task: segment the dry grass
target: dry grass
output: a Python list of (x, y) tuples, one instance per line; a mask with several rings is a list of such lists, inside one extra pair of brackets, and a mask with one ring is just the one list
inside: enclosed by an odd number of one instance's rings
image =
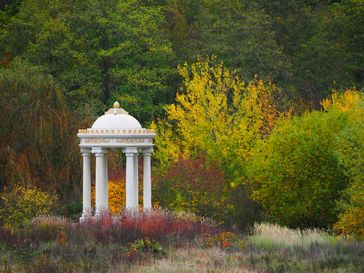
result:
[[(248, 268), (247, 266), (243, 264), (243, 260), (242, 253), (229, 253), (216, 247), (206, 249), (191, 247), (190, 248), (172, 249), (168, 252), (168, 256), (162, 259), (158, 260), (151, 264), (137, 265), (130, 268), (127, 272), (140, 273), (162, 273), (160, 272), (177, 273), (199, 272), (220, 273), (224, 272), (239, 273), (253, 273), (258, 272)], [(121, 268), (115, 268), (112, 272), (125, 272), (125, 267)]]
[[(227, 236), (230, 232), (215, 234), (196, 233), (197, 229), (190, 229), (173, 217), (165, 218), (162, 213), (158, 219), (167, 219), (168, 226), (177, 226), (179, 231), (184, 230), (188, 233), (181, 233), (182, 237), (166, 236), (165, 221), (151, 221), (147, 226), (164, 250), (153, 256), (151, 251), (159, 247), (137, 248), (134, 240), (144, 238), (145, 232), (135, 232), (136, 226), (131, 222), (124, 221), (122, 225), (113, 225), (111, 220), (104, 223), (81, 225), (73, 223), (64, 218), (50, 217), (40, 217), (32, 221), (26, 228), (15, 235), (0, 228), (0, 248), (5, 251), (0, 251), (0, 272), (13, 273), (37, 273), (60, 272), (64, 273), (87, 272), (107, 273), (111, 272), (136, 273), (178, 273), (199, 272), (220, 273), (224, 272), (247, 273), (259, 272), (274, 273), (287, 272), (304, 273), (308, 272), (333, 273), (355, 273), (364, 272), (363, 258), (364, 244), (359, 242), (342, 240), (330, 236), (319, 230), (294, 230), (271, 224), (255, 224), (253, 236), (238, 238), (238, 242)], [(149, 221), (144, 217), (144, 223), (139, 221), (137, 227)], [(224, 245), (221, 238), (230, 243), (229, 247)], [(192, 217), (180, 215), (184, 220)], [(133, 242), (134, 247), (130, 246), (129, 242)]]
[(271, 244), (286, 246), (284, 247), (297, 246), (308, 246), (313, 243), (318, 243), (322, 244), (330, 242), (329, 238), (330, 236), (326, 233), (320, 230), (316, 229), (307, 229), (303, 230), (295, 229), (291, 229), (274, 224), (264, 223), (254, 224), (253, 236), (250, 237), (250, 240), (259, 245), (273, 245)]
[(71, 222), (68, 218), (56, 216), (38, 216), (34, 218), (28, 223), (28, 225), (33, 226), (55, 226), (59, 227), (66, 226), (71, 224)]

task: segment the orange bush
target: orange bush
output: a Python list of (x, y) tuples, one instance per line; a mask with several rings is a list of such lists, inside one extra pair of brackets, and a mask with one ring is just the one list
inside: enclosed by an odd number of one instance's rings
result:
[[(120, 213), (125, 206), (126, 202), (125, 183), (125, 178), (119, 179), (112, 178), (116, 180), (109, 180), (108, 187), (108, 202), (109, 210), (112, 214), (116, 214)], [(143, 201), (142, 190), (142, 183), (143, 182), (139, 181), (139, 203), (141, 206)], [(92, 204), (95, 204), (95, 187), (93, 187), (92, 190)]]

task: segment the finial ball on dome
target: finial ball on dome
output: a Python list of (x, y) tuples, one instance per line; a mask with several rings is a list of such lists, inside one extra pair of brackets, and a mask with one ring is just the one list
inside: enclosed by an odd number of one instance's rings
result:
[(120, 108), (120, 105), (118, 101), (115, 101), (113, 105), (113, 108)]

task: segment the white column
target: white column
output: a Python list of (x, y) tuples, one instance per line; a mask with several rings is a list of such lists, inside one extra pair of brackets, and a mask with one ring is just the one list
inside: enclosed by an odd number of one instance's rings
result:
[(129, 210), (134, 210), (135, 208), (135, 203), (134, 199), (135, 195), (134, 186), (134, 156), (137, 151), (137, 149), (132, 147), (127, 147), (129, 148), (125, 148), (124, 152), (126, 157), (126, 209)]
[(106, 151), (104, 154), (103, 160), (104, 158), (104, 178), (103, 191), (104, 197), (103, 195), (103, 200), (106, 200), (106, 209), (108, 209), (108, 157)]
[(91, 210), (91, 182), (90, 161), (90, 154), (91, 150), (86, 148), (81, 148), (83, 159), (83, 208), (82, 217), (81, 215), (80, 221), (82, 221), (91, 216), (92, 211)]
[(152, 147), (147, 149), (143, 150), (143, 208), (146, 209), (152, 209), (151, 194), (151, 154), (153, 151)]
[(102, 148), (98, 148), (93, 150), (93, 153), (95, 153), (96, 161), (96, 212), (96, 216), (100, 215), (100, 214), (108, 209), (107, 190), (107, 186), (104, 186), (108, 183), (105, 180), (105, 161), (104, 157), (106, 156), (106, 152)]
[(139, 206), (139, 193), (138, 176), (138, 154), (137, 152), (134, 156), (134, 203), (134, 208), (137, 210)]

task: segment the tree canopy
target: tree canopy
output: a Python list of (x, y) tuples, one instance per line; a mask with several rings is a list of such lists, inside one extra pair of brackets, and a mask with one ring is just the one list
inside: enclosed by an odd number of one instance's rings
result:
[(34, 64), (43, 66), (46, 73), (53, 75), (65, 88), (65, 97), (71, 110), (85, 115), (101, 113), (112, 100), (118, 99), (122, 101), (126, 108), (134, 108), (136, 118), (148, 121), (161, 114), (162, 105), (168, 102), (170, 97), (170, 88), (167, 84), (173, 75), (172, 65), (174, 54), (170, 47), (170, 43), (160, 31), (163, 23), (163, 14), (160, 7), (134, 0), (126, 1), (23, 1), (18, 13), (10, 19), (0, 36), (1, 45), (5, 54), (22, 57)]

